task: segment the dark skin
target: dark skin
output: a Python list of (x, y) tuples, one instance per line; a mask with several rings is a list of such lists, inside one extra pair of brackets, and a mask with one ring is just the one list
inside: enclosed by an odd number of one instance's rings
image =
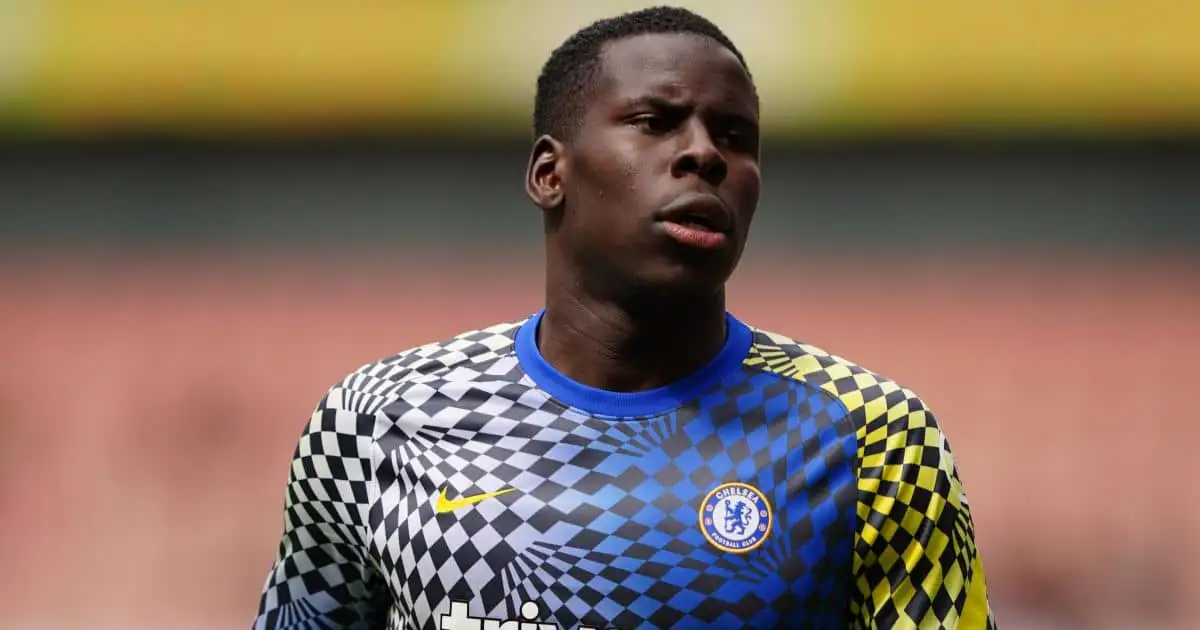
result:
[[(608, 43), (601, 54), (601, 68), (581, 120), (570, 139), (539, 138), (532, 151), (526, 179), (527, 194), (544, 211), (546, 231), (546, 311), (538, 330), (539, 351), (552, 366), (579, 383), (611, 391), (642, 391), (667, 385), (701, 368), (715, 357), (725, 341), (725, 284), (739, 261), (760, 195), (758, 108), (753, 82), (731, 51), (709, 38), (687, 34), (644, 34)], [(664, 211), (700, 194), (729, 218), (724, 243), (717, 247), (690, 247), (671, 237), (664, 228)]]

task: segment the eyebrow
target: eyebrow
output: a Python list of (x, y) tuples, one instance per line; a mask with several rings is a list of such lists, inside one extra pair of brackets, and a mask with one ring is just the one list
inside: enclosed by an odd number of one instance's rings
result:
[(655, 96), (645, 95), (642, 96), (630, 98), (625, 101), (625, 107), (631, 108), (641, 106), (647, 106), (657, 109), (670, 111), (687, 109), (688, 106), (678, 101), (674, 101), (660, 96)]
[[(671, 112), (685, 111), (689, 106), (679, 101), (660, 96), (648, 95), (627, 98), (624, 103), (624, 108), (633, 108), (647, 106), (660, 110)], [(755, 118), (732, 111), (727, 111), (719, 114), (721, 118), (724, 118), (757, 130), (759, 125)]]

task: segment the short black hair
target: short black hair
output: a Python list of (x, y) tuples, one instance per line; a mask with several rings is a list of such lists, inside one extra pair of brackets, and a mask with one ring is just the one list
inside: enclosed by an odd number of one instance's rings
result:
[(596, 22), (583, 28), (572, 35), (552, 53), (544, 65), (538, 78), (533, 117), (534, 136), (550, 135), (559, 139), (570, 139), (586, 107), (585, 101), (599, 68), (601, 50), (606, 43), (638, 35), (657, 33), (682, 33), (708, 37), (731, 51), (749, 74), (749, 69), (741, 53), (719, 27), (702, 16), (682, 8), (659, 6), (631, 12)]

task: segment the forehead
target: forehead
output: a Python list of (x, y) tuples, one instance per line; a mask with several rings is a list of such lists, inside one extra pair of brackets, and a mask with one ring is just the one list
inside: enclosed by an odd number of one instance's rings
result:
[(734, 54), (718, 42), (700, 34), (644, 34), (621, 39), (607, 44), (600, 54), (601, 68), (595, 98), (597, 102), (612, 105), (647, 96), (681, 99), (739, 109), (750, 108), (757, 114), (753, 85), (745, 69)]

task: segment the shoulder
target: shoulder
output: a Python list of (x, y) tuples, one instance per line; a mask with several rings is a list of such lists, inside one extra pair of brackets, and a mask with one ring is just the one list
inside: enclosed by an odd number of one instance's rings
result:
[(819, 348), (775, 333), (754, 329), (754, 339), (746, 365), (805, 383), (812, 388), (819, 389), (845, 407), (857, 443), (862, 475), (880, 480), (899, 474), (913, 484), (930, 486), (927, 490), (948, 494), (954, 488), (955, 503), (963, 499), (956, 463), (947, 438), (932, 411), (916, 393), (893, 380)]
[[(326, 391), (316, 406), (302, 432), (294, 456), (297, 460), (324, 459), (341, 459), (344, 464), (350, 460), (367, 458), (374, 440), (389, 425), (378, 416), (380, 411), (403, 396), (412, 385), (438, 378), (455, 369), (471, 366), (481, 369), (480, 364), (498, 360), (511, 355), (516, 332), (525, 320), (494, 325), (483, 329), (467, 331), (444, 340), (407, 349), (355, 369)], [(314, 465), (299, 471), (314, 475), (320, 467)]]
[(754, 328), (753, 342), (745, 365), (801, 382), (812, 388), (821, 390), (842, 404), (860, 431), (903, 419), (907, 421), (933, 422), (931, 415), (927, 418), (927, 408), (919, 396), (894, 380), (819, 347), (777, 333)]
[(526, 320), (495, 324), (486, 328), (462, 332), (450, 338), (407, 349), (362, 366), (351, 372), (329, 390), (319, 404), (319, 409), (333, 409), (365, 415), (371, 415), (398, 398), (406, 388), (414, 384), (438, 377), (458, 368), (478, 366), (514, 355), (514, 342), (517, 331)]

